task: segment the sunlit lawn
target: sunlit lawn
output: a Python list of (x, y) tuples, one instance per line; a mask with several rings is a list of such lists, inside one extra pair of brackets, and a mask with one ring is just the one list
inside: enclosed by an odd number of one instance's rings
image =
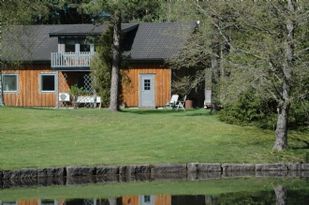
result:
[(0, 169), (13, 169), (27, 167), (44, 167), (74, 165), (151, 163), (219, 162), (255, 163), (266, 162), (297, 161), (304, 161), (309, 152), (299, 138), (309, 141), (309, 132), (301, 133), (291, 132), (289, 139), (290, 148), (283, 153), (271, 152), (274, 139), (274, 133), (269, 130), (264, 130), (253, 127), (244, 127), (227, 124), (218, 120), (217, 116), (211, 115), (205, 110), (180, 111), (162, 110), (127, 110), (117, 113), (112, 113), (107, 110), (91, 109), (64, 110), (48, 109), (0, 108)]

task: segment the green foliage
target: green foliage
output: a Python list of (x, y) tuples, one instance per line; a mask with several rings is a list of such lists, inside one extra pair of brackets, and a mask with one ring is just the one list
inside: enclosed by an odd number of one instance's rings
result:
[(157, 1), (151, 0), (124, 0), (123, 3), (123, 15), (122, 17), (125, 22), (135, 21), (148, 22), (152, 22), (158, 20), (160, 14), (161, 4), (160, 0), (155, 0)]
[(90, 95), (93, 94), (89, 91), (88, 91), (84, 88), (83, 87), (81, 88), (76, 85), (72, 85), (70, 88), (70, 94), (74, 97), (80, 96), (83, 95)]
[(41, 15), (44, 15), (48, 13), (48, 9), (47, 8), (41, 0), (7, 0), (5, 1), (0, 1), (0, 21), (2, 25), (2, 26), (18, 24), (29, 24), (33, 23), (36, 18)]
[(111, 52), (112, 38), (112, 27), (110, 27), (107, 32), (106, 32), (100, 36), (96, 43), (96, 54), (93, 59), (90, 66), (92, 78), (93, 80), (93, 84), (98, 95), (101, 96), (103, 106), (108, 106), (110, 99), (111, 74), (111, 68), (112, 56)]
[(150, 22), (158, 20), (160, 15), (161, 9), (161, 0), (156, 1), (150, 0), (112, 0), (114, 1), (108, 0), (95, 0), (97, 1), (84, 0), (80, 7), (82, 11), (86, 13), (95, 17), (103, 18), (102, 13), (108, 14), (112, 14), (117, 10), (121, 12), (123, 22), (140, 21), (146, 22)]
[(262, 99), (254, 92), (254, 88), (247, 91), (242, 93), (241, 93), (236, 101), (225, 105), (224, 109), (219, 112), (219, 117), (220, 119), (229, 123), (242, 124), (242, 125), (249, 124), (253, 124), (263, 128), (274, 129), (276, 122), (276, 103), (270, 99)]
[(80, 88), (76, 85), (72, 85), (70, 88), (70, 94), (73, 96), (78, 96), (80, 92)]

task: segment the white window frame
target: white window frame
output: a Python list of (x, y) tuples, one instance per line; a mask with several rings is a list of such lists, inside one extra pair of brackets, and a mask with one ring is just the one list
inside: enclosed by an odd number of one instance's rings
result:
[[(56, 77), (56, 73), (41, 73), (39, 76), (39, 86), (40, 84), (39, 89), (39, 91), (42, 93), (55, 93), (56, 91), (56, 85), (57, 87), (56, 83), (57, 83)], [(43, 78), (42, 77), (44, 76), (54, 76), (54, 90), (46, 91), (42, 90), (43, 86), (43, 81), (42, 83)]]
[[(19, 75), (17, 73), (11, 74), (7, 73), (3, 73), (2, 76), (2, 83), (3, 87), (0, 89), (3, 89), (3, 92), (6, 93), (17, 93), (19, 90)], [(4, 87), (4, 77), (6, 76), (16, 76), (16, 90), (5, 90)]]

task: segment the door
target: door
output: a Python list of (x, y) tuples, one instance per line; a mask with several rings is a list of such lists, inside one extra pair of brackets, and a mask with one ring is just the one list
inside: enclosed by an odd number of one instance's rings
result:
[(142, 107), (155, 107), (155, 89), (154, 84), (155, 74), (140, 74), (140, 84), (139, 82), (140, 88), (139, 87), (140, 93), (139, 91), (140, 95), (139, 103), (140, 102), (139, 106)]

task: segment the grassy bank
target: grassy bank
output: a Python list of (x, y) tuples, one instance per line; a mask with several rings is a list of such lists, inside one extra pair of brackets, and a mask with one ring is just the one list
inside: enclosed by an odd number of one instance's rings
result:
[(291, 132), (289, 139), (290, 148), (286, 152), (278, 153), (271, 150), (274, 140), (274, 133), (268, 130), (264, 130), (253, 127), (244, 127), (227, 124), (218, 120), (216, 116), (210, 115), (206, 110), (197, 110), (182, 112), (163, 110), (148, 111), (144, 110), (128, 110), (114, 114), (106, 110), (90, 109), (66, 110), (42, 109), (0, 108), (0, 169), (14, 169), (26, 167), (44, 167), (74, 165), (112, 164), (154, 163), (201, 162), (226, 162), (249, 163), (292, 161), (304, 161), (309, 151), (299, 139), (309, 140), (309, 133), (303, 133)]

